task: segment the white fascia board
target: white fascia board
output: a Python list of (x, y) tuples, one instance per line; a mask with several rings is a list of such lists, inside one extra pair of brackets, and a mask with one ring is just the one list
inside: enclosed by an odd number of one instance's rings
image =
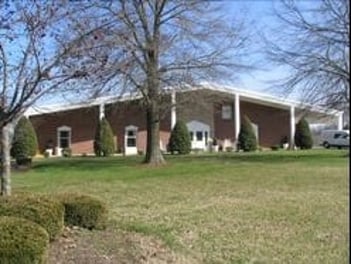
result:
[(61, 104), (42, 106), (33, 106), (26, 111), (24, 115), (31, 116), (59, 112), (73, 110), (81, 108), (86, 108), (100, 105), (101, 104), (107, 104), (126, 101), (140, 98), (140, 96), (136, 94), (126, 94), (128, 95), (118, 96), (108, 96), (96, 98), (83, 103), (67, 104)]
[[(292, 106), (300, 110), (308, 109), (309, 111), (324, 114), (337, 116), (343, 113), (342, 111), (318, 107), (300, 102), (286, 99), (284, 100), (259, 92), (249, 91), (226, 85), (220, 85), (204, 82), (197, 86), (184, 85), (176, 88), (176, 92), (183, 92), (207, 89), (216, 92), (220, 92), (232, 95), (238, 94), (243, 101), (251, 102), (263, 105), (289, 110)], [(100, 97), (83, 103), (54, 105), (48, 106), (38, 106), (32, 107), (25, 112), (27, 116), (39, 115), (44, 114), (90, 107), (102, 104), (106, 104), (131, 100), (136, 99), (140, 99), (142, 95), (136, 93), (119, 96), (110, 96)], [(165, 93), (172, 93), (172, 87), (171, 87), (164, 88)]]
[(301, 110), (306, 109), (312, 112), (322, 113), (320, 114), (334, 115), (336, 116), (341, 114), (343, 112), (333, 109), (323, 108), (304, 103), (292, 100), (287, 100), (289, 99), (282, 100), (273, 96), (268, 95), (263, 93), (253, 91), (249, 91), (229, 86), (225, 85), (221, 85), (211, 84), (206, 83), (202, 85), (202, 88), (206, 88), (214, 91), (218, 91), (226, 93), (235, 94), (239, 94), (240, 98), (244, 99), (246, 101), (258, 103), (264, 105), (285, 109), (289, 109), (290, 107), (294, 107)]

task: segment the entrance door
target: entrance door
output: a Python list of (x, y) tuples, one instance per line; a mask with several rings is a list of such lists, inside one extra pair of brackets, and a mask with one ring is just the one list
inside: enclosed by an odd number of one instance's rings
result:
[(67, 126), (62, 126), (58, 128), (57, 129), (57, 144), (56, 151), (55, 151), (57, 156), (62, 156), (62, 150), (66, 148), (70, 148), (71, 146), (71, 128)]
[(207, 150), (208, 146), (208, 141), (210, 128), (207, 124), (194, 120), (192, 121), (187, 123), (187, 127), (190, 134), (191, 140), (191, 148), (194, 149), (198, 149)]
[(137, 150), (137, 137), (138, 127), (134, 126), (127, 126), (125, 129), (125, 141), (124, 143), (125, 155), (133, 155), (138, 153)]

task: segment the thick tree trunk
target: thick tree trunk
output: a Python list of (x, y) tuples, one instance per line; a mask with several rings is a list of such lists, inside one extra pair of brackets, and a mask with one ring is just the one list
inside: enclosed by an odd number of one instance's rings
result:
[(4, 196), (10, 196), (11, 194), (11, 155), (10, 157), (11, 140), (10, 133), (11, 125), (9, 124), (1, 128), (1, 182), (1, 195)]
[(155, 103), (152, 103), (147, 109), (147, 143), (146, 154), (144, 162), (145, 163), (156, 166), (161, 165), (165, 163), (162, 153), (160, 149), (160, 125), (159, 112), (157, 107)]

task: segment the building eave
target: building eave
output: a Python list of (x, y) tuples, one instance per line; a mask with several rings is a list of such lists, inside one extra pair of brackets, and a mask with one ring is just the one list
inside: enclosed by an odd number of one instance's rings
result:
[(60, 104), (41, 106), (34, 106), (28, 109), (25, 113), (26, 116), (32, 116), (60, 112), (73, 110), (83, 108), (88, 108), (101, 105), (102, 104), (110, 104), (118, 102), (128, 101), (131, 100), (140, 99), (140, 96), (136, 94), (126, 94), (128, 95), (118, 96), (106, 96), (88, 100), (86, 102), (69, 104)]
[(194, 88), (199, 89), (203, 88), (208, 89), (213, 91), (217, 91), (227, 93), (233, 95), (238, 94), (243, 101), (246, 101), (279, 108), (289, 110), (292, 106), (299, 110), (306, 110), (322, 114), (330, 115), (334, 115), (336, 116), (341, 114), (344, 112), (334, 109), (324, 108), (301, 102), (288, 99), (281, 99), (264, 93), (253, 91), (244, 90), (236, 87), (225, 85), (221, 85), (205, 83), (200, 86), (202, 88)]
[[(200, 90), (208, 89), (214, 92), (220, 92), (225, 94), (234, 96), (236, 93), (244, 101), (287, 110), (293, 107), (301, 111), (306, 110), (320, 114), (333, 115), (337, 116), (343, 113), (342, 111), (331, 109), (323, 108), (300, 102), (287, 99), (282, 99), (266, 94), (260, 92), (244, 90), (236, 87), (225, 85), (221, 85), (209, 83), (202, 83), (201, 85), (184, 89), (177, 89), (177, 92), (182, 92)], [(52, 113), (72, 110), (97, 106), (103, 104), (108, 104), (138, 99), (141, 98), (140, 94), (135, 93), (133, 94), (126, 94), (122, 96), (107, 96), (89, 100), (82, 103), (66, 104), (62, 104), (42, 106), (33, 106), (25, 112), (25, 116), (32, 116)], [(170, 93), (172, 89), (166, 89), (166, 93)]]

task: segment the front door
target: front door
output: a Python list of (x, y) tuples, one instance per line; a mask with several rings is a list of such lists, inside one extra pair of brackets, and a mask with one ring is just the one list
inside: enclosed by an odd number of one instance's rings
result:
[(191, 142), (191, 148), (194, 149), (198, 149), (207, 150), (208, 146), (209, 131), (209, 127), (207, 124), (194, 120), (192, 121), (187, 123), (187, 127), (190, 134)]
[(129, 126), (125, 128), (125, 141), (124, 143), (125, 155), (134, 155), (138, 153), (137, 148), (137, 136), (138, 128), (135, 126)]

